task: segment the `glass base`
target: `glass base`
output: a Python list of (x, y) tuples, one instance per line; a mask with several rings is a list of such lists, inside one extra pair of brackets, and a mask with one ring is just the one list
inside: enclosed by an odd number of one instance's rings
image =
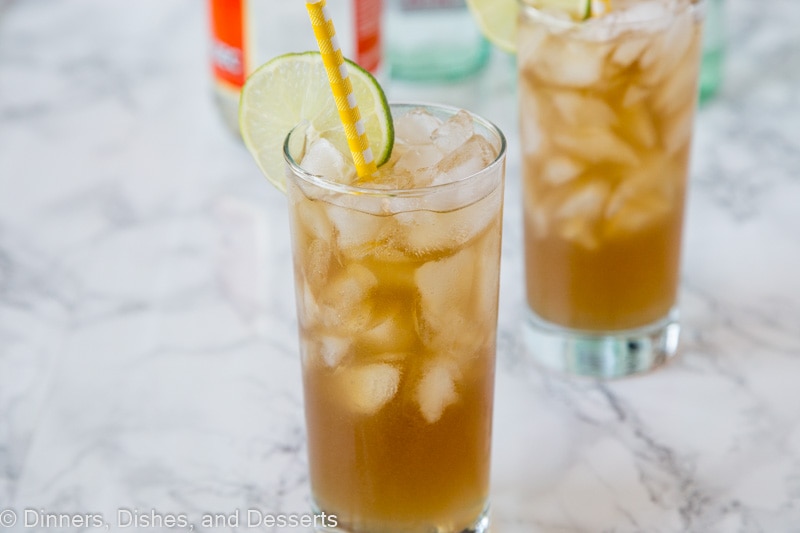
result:
[(528, 309), (523, 328), (523, 340), (527, 354), (544, 367), (570, 374), (604, 379), (622, 377), (652, 370), (667, 362), (677, 351), (680, 328), (676, 309), (672, 311), (666, 318), (650, 325), (630, 330), (607, 332), (591, 332), (572, 330), (547, 322)]
[[(383, 532), (388, 533), (487, 533), (490, 531), (489, 524), (489, 509), (488, 505), (472, 525), (462, 529), (454, 530), (434, 525), (418, 528), (397, 526), (397, 528), (388, 527), (380, 529), (366, 529), (357, 527), (351, 528), (344, 524), (338, 524), (338, 519), (334, 519), (337, 523), (335, 527), (315, 526), (314, 531), (318, 533), (379, 533)], [(318, 517), (325, 516), (329, 518), (319, 523), (331, 524), (330, 517), (336, 517), (335, 513), (327, 513), (322, 511), (316, 504), (312, 502), (313, 513)]]

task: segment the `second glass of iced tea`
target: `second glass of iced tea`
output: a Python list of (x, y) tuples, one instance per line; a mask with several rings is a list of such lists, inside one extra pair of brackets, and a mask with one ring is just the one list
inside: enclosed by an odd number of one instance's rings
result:
[(614, 0), (611, 13), (576, 23), (554, 12), (540, 11), (521, 0), (518, 33), (519, 102), (522, 151), (526, 283), (528, 310), (524, 334), (528, 351), (544, 365), (568, 372), (597, 377), (621, 376), (652, 369), (675, 354), (678, 339), (677, 300), (682, 228), (702, 37), (703, 1), (680, 0)]
[(324, 144), (307, 145), (301, 127), (286, 139), (287, 181), (303, 373), (311, 490), (316, 511), (335, 517), (337, 532), (445, 532), (485, 531), (487, 516), (505, 152), (505, 140), (498, 128), (470, 113), (440, 106), (392, 105), (396, 136), (392, 158), (368, 181), (346, 184), (337, 182), (339, 156)]

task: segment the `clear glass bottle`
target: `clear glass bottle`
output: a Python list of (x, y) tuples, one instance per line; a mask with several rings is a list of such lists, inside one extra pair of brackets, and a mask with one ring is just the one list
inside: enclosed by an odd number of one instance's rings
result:
[(461, 79), (481, 70), (487, 62), (490, 50), (489, 45), (477, 26), (466, 5), (465, 0), (385, 0), (386, 57), (391, 78), (416, 81), (444, 81)]
[[(248, 75), (271, 58), (284, 53), (318, 50), (306, 9), (304, 0), (208, 0), (208, 8), (211, 37), (211, 62), (215, 101), (227, 126), (238, 134), (238, 111), (239, 93)], [(382, 65), (382, 0), (328, 0), (327, 6), (330, 11), (343, 54), (374, 74), (378, 73)]]

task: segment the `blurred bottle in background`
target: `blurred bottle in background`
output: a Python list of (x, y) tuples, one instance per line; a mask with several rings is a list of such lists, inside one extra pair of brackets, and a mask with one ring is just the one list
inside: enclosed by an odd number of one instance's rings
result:
[(490, 48), (466, 7), (465, 0), (385, 0), (386, 56), (390, 78), (413, 81), (449, 81), (461, 79), (477, 72), (485, 66), (489, 57)]
[(706, 19), (704, 29), (704, 37), (702, 61), (700, 80), (700, 103), (705, 103), (717, 93), (722, 82), (725, 42), (724, 5), (724, 0), (707, 0), (707, 6)]
[[(238, 111), (239, 93), (248, 75), (271, 58), (284, 53), (318, 50), (306, 9), (304, 0), (208, 0), (208, 8), (211, 37), (211, 61), (215, 101), (226, 124), (238, 134)], [(334, 22), (339, 43), (345, 56), (375, 75), (382, 67), (382, 45), (381, 40), (382, 0), (328, 0), (327, 5)]]

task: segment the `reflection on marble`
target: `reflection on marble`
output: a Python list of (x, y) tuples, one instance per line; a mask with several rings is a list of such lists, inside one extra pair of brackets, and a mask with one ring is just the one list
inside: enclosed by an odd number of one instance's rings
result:
[[(166, 531), (170, 528), (116, 525), (119, 509), (166, 514), (242, 513), (240, 527), (195, 527), (195, 531), (282, 531), (268, 526), (244, 527), (247, 509), (286, 514), (308, 512), (308, 490), (289, 246), (283, 197), (262, 180), (242, 146), (224, 130), (211, 102), (206, 70), (205, 4), (196, 1), (18, 0), (0, 8), (0, 512), (9, 506), (20, 513), (14, 531), (46, 530), (39, 524), (24, 529), (22, 509), (69, 513), (101, 513), (114, 530)], [(508, 196), (503, 254), (493, 477), (493, 531), (502, 533), (655, 532), (788, 532), (800, 529), (800, 208), (800, 32), (800, 2), (731, 0), (726, 4), (729, 39), (726, 80), (721, 94), (699, 113), (686, 232), (682, 293), (683, 339), (679, 358), (657, 373), (601, 384), (541, 372), (520, 351), (521, 220), (513, 81), (508, 58), (497, 54), (488, 75), (455, 88), (389, 87), (392, 98), (434, 97), (470, 107), (498, 122), (509, 136)]]

